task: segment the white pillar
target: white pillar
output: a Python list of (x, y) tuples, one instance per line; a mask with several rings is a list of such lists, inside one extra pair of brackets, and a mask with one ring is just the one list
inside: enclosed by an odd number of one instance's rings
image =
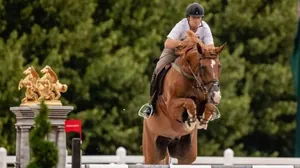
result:
[(57, 164), (57, 167), (55, 168), (64, 168), (66, 164), (66, 156), (67, 158), (66, 151), (66, 134), (64, 129), (64, 125), (60, 125), (62, 126), (58, 126), (58, 138), (57, 142), (58, 154), (59, 160)]
[(7, 161), (6, 163), (7, 152), (5, 148), (1, 147), (0, 150), (0, 168), (7, 168)]
[(56, 140), (57, 138), (57, 126), (53, 126), (52, 124), (51, 131), (48, 136), (48, 140), (51, 142), (53, 142), (56, 146), (57, 144)]
[(116, 151), (116, 155), (119, 156), (120, 160), (119, 159), (119, 164), (125, 164), (126, 150), (124, 147), (119, 147)]
[(32, 126), (21, 126), (21, 133), (22, 131), (20, 141), (21, 141), (20, 144), (20, 167), (22, 168), (26, 168), (30, 161), (30, 152), (29, 135), (31, 127)]
[(66, 148), (65, 152), (66, 150), (65, 157), (66, 155), (65, 160), (65, 165), (67, 168), (68, 162), (68, 158), (67, 160), (68, 156), (68, 150)]
[(16, 168), (20, 167), (20, 153), (21, 137), (21, 131), (20, 127), (16, 125), (15, 127), (16, 129), (16, 158), (15, 167), (18, 167)]
[(231, 149), (229, 148), (225, 150), (224, 153), (224, 165), (227, 166), (232, 166), (233, 165), (234, 151)]

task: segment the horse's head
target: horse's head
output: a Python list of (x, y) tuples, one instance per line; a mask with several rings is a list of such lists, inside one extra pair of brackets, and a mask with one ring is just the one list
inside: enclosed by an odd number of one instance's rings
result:
[(47, 73), (50, 71), (52, 71), (51, 67), (47, 65), (40, 71), (44, 74)]
[(25, 71), (22, 72), (25, 74), (25, 75), (36, 80), (37, 79), (39, 78), (39, 74), (38, 74), (33, 66), (28, 67)]
[(219, 58), (222, 51), (225, 47), (226, 43), (219, 47), (212, 47), (206, 46), (199, 40), (195, 41), (195, 34), (188, 31), (187, 33), (188, 35), (186, 40), (191, 40), (193, 45), (188, 46), (180, 50), (179, 54), (181, 54), (183, 59), (182, 60), (182, 64), (185, 64), (184, 71), (189, 72), (194, 77), (192, 77), (196, 83), (196, 88), (207, 94), (206, 98), (209, 103), (218, 104), (220, 103), (221, 96), (220, 89), (219, 81), (221, 73), (221, 63)]
[(24, 69), (23, 74), (28, 75), (32, 73), (33, 72), (35, 72), (35, 70), (33, 66), (28, 67), (25, 71)]
[(209, 103), (218, 104), (220, 103), (221, 97), (220, 87), (219, 83), (221, 72), (221, 63), (219, 58), (222, 51), (225, 47), (226, 43), (219, 47), (208, 47), (200, 43), (197, 43), (197, 52), (199, 53), (198, 62), (197, 70), (196, 72), (198, 73), (197, 77), (197, 86), (201, 89), (207, 92), (207, 99)]
[(55, 83), (59, 80), (58, 79), (56, 74), (50, 66), (46, 65), (41, 71), (41, 73), (42, 73), (44, 74), (42, 78), (42, 79), (46, 79), (50, 80), (51, 83)]

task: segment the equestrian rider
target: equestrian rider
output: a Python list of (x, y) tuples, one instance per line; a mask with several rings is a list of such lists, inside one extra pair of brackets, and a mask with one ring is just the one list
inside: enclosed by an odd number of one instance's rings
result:
[(149, 105), (146, 110), (142, 111), (144, 112), (148, 118), (151, 114), (155, 106), (156, 100), (157, 95), (153, 95), (156, 93), (156, 84), (157, 86), (156, 77), (164, 67), (175, 60), (177, 56), (175, 53), (175, 48), (188, 45), (189, 41), (183, 41), (186, 37), (186, 30), (192, 30), (205, 45), (210, 46), (214, 46), (213, 37), (209, 25), (203, 20), (204, 12), (204, 8), (200, 4), (196, 3), (192, 3), (187, 6), (186, 11), (186, 18), (184, 18), (176, 24), (168, 35), (166, 40), (164, 44), (164, 49), (161, 54), (157, 63), (151, 79), (150, 92), (151, 100)]

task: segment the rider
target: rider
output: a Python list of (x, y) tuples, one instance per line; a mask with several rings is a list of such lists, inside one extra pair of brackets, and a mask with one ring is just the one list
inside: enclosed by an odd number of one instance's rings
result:
[(149, 117), (152, 113), (155, 106), (156, 98), (157, 97), (156, 92), (157, 86), (156, 77), (165, 66), (166, 65), (172, 62), (176, 59), (175, 48), (178, 47), (190, 45), (188, 41), (183, 41), (186, 37), (186, 30), (192, 30), (205, 45), (210, 46), (214, 46), (214, 43), (211, 31), (209, 25), (203, 20), (204, 12), (204, 8), (200, 4), (196, 3), (192, 3), (187, 6), (186, 11), (186, 18), (184, 18), (176, 24), (168, 35), (166, 40), (164, 44), (164, 49), (162, 52), (158, 62), (152, 76), (150, 88), (150, 94), (151, 98), (150, 102), (147, 106), (146, 110), (143, 110), (144, 116)]

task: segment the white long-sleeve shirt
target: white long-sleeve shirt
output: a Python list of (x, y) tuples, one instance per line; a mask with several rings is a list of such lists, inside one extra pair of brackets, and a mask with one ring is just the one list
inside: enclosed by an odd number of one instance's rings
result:
[[(182, 40), (186, 38), (186, 31), (190, 29), (187, 18), (184, 18), (176, 24), (168, 35), (167, 37), (176, 40)], [(214, 44), (213, 38), (210, 27), (209, 26), (205, 21), (202, 21), (202, 23), (199, 27), (196, 32), (196, 34), (201, 41), (206, 45)]]

